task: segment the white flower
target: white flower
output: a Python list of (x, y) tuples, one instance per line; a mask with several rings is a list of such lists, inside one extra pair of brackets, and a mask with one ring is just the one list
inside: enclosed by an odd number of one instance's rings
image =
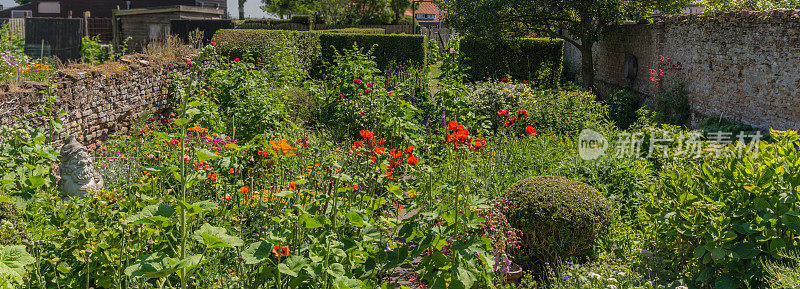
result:
[(607, 285), (606, 287), (610, 289), (617, 289), (617, 286), (613, 285)]
[(674, 289), (688, 289), (688, 287), (686, 286), (678, 286)]
[(621, 277), (627, 276), (626, 275), (626, 273), (624, 272), (618, 272), (617, 275)]
[(590, 279), (594, 279), (599, 280), (602, 278), (601, 275), (598, 274), (593, 272), (591, 272), (588, 274), (588, 278)]
[(608, 278), (607, 281), (612, 283), (616, 283), (617, 281), (617, 279), (613, 278)]

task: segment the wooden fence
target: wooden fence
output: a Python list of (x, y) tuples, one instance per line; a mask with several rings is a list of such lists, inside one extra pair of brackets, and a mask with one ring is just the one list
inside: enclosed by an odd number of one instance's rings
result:
[(88, 36), (99, 36), (101, 42), (106, 43), (110, 43), (113, 39), (113, 31), (112, 27), (111, 18), (88, 18)]
[(32, 57), (44, 57), (55, 56), (62, 60), (72, 60), (79, 59), (81, 49), (83, 32), (81, 19), (51, 18), (25, 18), (25, 53)]
[(421, 27), (420, 33), (427, 36), (427, 39), (431, 39), (435, 40), (440, 50), (441, 51), (445, 51), (444, 50), (448, 45), (451, 38), (456, 32), (451, 29), (447, 28), (427, 27)]

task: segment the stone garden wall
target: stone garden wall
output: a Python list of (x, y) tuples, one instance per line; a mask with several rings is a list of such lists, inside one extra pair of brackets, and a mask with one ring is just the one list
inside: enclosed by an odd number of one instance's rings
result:
[[(723, 13), (713, 16), (691, 15), (679, 15), (663, 17), (651, 24), (639, 24), (623, 25), (605, 36), (595, 49), (595, 66), (597, 73), (597, 89), (602, 95), (625, 86), (644, 96), (646, 103), (651, 102), (659, 89), (649, 79), (648, 69), (658, 67), (658, 55), (669, 57), (674, 62), (681, 62), (683, 70), (667, 72), (666, 80), (684, 83), (693, 111), (701, 115), (726, 118), (764, 129), (800, 129), (800, 10), (777, 10), (761, 12), (739, 12)], [(638, 63), (638, 73), (633, 77), (625, 74), (625, 62), (634, 57)], [(572, 55), (571, 63), (580, 63), (579, 54), (567, 52), (566, 57)]]
[[(49, 94), (57, 97), (51, 113), (64, 109), (67, 114), (60, 116), (64, 126), (63, 130), (53, 136), (56, 144), (60, 143), (67, 134), (75, 134), (79, 141), (91, 149), (112, 134), (129, 130), (134, 122), (144, 114), (165, 117), (171, 112), (170, 97), (168, 87), (171, 76), (183, 72), (183, 68), (173, 65), (161, 67), (152, 67), (144, 60), (107, 64), (106, 68), (114, 66), (114, 72), (104, 72), (93, 69), (85, 72), (75, 71), (59, 74), (51, 87), (36, 83), (25, 83), (28, 90), (10, 93), (0, 93), (0, 124), (11, 124), (18, 121), (17, 116), (30, 115), (47, 102), (48, 93), (41, 92), (50, 90)], [(38, 125), (42, 125), (42, 117), (34, 117), (26, 120)]]

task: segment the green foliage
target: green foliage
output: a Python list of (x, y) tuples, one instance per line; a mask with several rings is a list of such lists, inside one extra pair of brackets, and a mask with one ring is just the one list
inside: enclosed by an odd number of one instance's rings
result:
[(632, 125), (638, 118), (637, 111), (639, 108), (639, 98), (636, 94), (626, 90), (619, 90), (609, 95), (607, 100), (608, 110), (608, 115), (611, 121), (613, 121), (618, 128), (622, 129), (626, 129)]
[(392, 64), (417, 65), (426, 65), (426, 53), (425, 36), (419, 35), (409, 35), (399, 34), (385, 35), (347, 34), (337, 33), (335, 34), (320, 34), (320, 45), (322, 49), (322, 63), (332, 63), (334, 59), (335, 51), (341, 51), (352, 47), (357, 44), (360, 47), (371, 49), (379, 70), (389, 68)]
[(470, 67), (469, 76), (472, 81), (507, 78), (530, 81), (536, 86), (551, 88), (557, 87), (561, 75), (564, 40), (541, 38), (524, 38), (495, 41), (468, 37), (461, 40), (460, 51), (464, 54), (466, 65)]
[(0, 51), (13, 55), (22, 55), (24, 51), (25, 42), (23, 36), (11, 31), (10, 28), (9, 23), (3, 23), (0, 27), (0, 35), (4, 36), (0, 38)]
[(84, 36), (82, 39), (81, 55), (85, 62), (92, 64), (100, 64), (108, 61), (110, 57), (108, 49), (100, 44), (100, 40), (99, 36), (89, 37), (91, 36)]
[(526, 109), (529, 113), (530, 117), (525, 118), (515, 126), (521, 131), (527, 124), (544, 133), (557, 134), (576, 134), (585, 128), (604, 124), (606, 109), (600, 104), (595, 101), (595, 96), (588, 92), (580, 90), (568, 91), (570, 90), (552, 90), (540, 91), (536, 90), (532, 95), (527, 95), (520, 98), (520, 105), (522, 109)]
[(214, 36), (212, 40), (218, 44), (214, 47), (218, 53), (231, 59), (239, 58), (243, 61), (257, 62), (262, 66), (269, 67), (285, 59), (286, 53), (290, 53), (295, 63), (291, 65), (302, 71), (311, 71), (319, 53), (319, 38), (316, 33), (296, 31), (262, 30), (220, 30)]
[(740, 288), (760, 286), (765, 280), (763, 263), (758, 260), (779, 261), (783, 259), (779, 253), (783, 250), (790, 250), (797, 247), (800, 234), (800, 220), (798, 208), (800, 201), (796, 188), (800, 185), (800, 153), (796, 145), (799, 136), (793, 131), (783, 132), (773, 132), (774, 143), (758, 143), (757, 155), (750, 154), (743, 146), (745, 155), (739, 158), (736, 153), (739, 148), (730, 145), (731, 154), (723, 154), (720, 158), (700, 165), (684, 166), (662, 171), (659, 182), (651, 186), (647, 206), (646, 224), (651, 225), (651, 231), (660, 243), (669, 246), (663, 248), (671, 258), (672, 267), (682, 269), (698, 283), (712, 285), (718, 288)]
[(591, 187), (581, 182), (557, 176), (538, 176), (522, 180), (509, 187), (501, 197), (502, 211), (507, 217), (511, 225), (523, 232), (521, 246), (517, 259), (521, 264), (534, 266), (546, 264), (552, 264), (570, 257), (586, 257), (592, 254), (595, 241), (605, 235), (613, 218), (613, 211), (605, 197)]
[(705, 119), (698, 125), (698, 129), (706, 133), (707, 134), (713, 132), (724, 132), (731, 133), (732, 137), (736, 137), (742, 133), (749, 134), (757, 130), (751, 126), (724, 118), (720, 117), (718, 118), (710, 117)]
[(236, 21), (237, 27), (239, 29), (274, 29), (281, 24), (286, 24), (291, 23), (307, 25), (313, 25), (313, 16), (309, 15), (295, 15), (288, 19), (248, 19), (240, 21)]
[(25, 246), (21, 245), (15, 246), (0, 246), (0, 288), (15, 288), (15, 284), (22, 285), (23, 283), (23, 277), (25, 277), (27, 273), (26, 266), (33, 264), (35, 260), (26, 250)]
[(784, 262), (768, 261), (763, 263), (764, 269), (767, 274), (766, 280), (769, 288), (782, 289), (795, 289), (800, 288), (800, 255), (796, 252), (781, 252), (780, 255), (786, 258)]
[(386, 34), (385, 29), (381, 28), (344, 28), (340, 29), (336, 29), (320, 30), (321, 32), (326, 33), (335, 33), (358, 34)]
[(656, 117), (659, 122), (674, 125), (683, 126), (687, 125), (691, 117), (691, 107), (687, 97), (683, 85), (674, 85), (659, 93), (656, 99)]
[(696, 3), (704, 8), (703, 13), (708, 15), (712, 15), (718, 13), (732, 11), (765, 11), (781, 9), (800, 9), (800, 2), (793, 0), (746, 0), (742, 1), (720, 0), (701, 0)]

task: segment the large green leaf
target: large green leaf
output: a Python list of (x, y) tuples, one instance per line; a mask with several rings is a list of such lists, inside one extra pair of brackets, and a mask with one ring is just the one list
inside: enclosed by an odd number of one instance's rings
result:
[(365, 225), (364, 221), (360, 214), (356, 212), (351, 211), (351, 212), (346, 213), (346, 216), (352, 226), (361, 227)]
[(218, 208), (218, 206), (216, 203), (206, 200), (207, 201), (202, 201), (191, 204), (183, 202), (179, 202), (181, 209), (185, 209), (187, 214), (191, 216), (204, 212)]
[(742, 259), (751, 259), (756, 257), (760, 254), (761, 250), (760, 251), (760, 246), (752, 243), (744, 243), (738, 245), (734, 248), (734, 252)]
[(151, 224), (163, 222), (168, 219), (173, 215), (175, 210), (171, 206), (164, 204), (159, 205), (149, 205), (145, 207), (142, 211), (129, 217), (125, 219), (126, 223), (131, 224)]
[(215, 153), (210, 151), (206, 149), (197, 149), (196, 152), (198, 159), (198, 160), (202, 161), (219, 158), (220, 156), (215, 154)]
[(243, 241), (239, 237), (228, 235), (226, 229), (221, 227), (216, 227), (206, 223), (201, 226), (201, 228), (194, 232), (193, 237), (194, 239), (203, 244), (208, 248), (215, 248), (224, 247), (231, 248), (241, 246), (243, 245)]
[(35, 259), (28, 254), (23, 245), (16, 245), (14, 246), (6, 246), (0, 249), (0, 278), (9, 278), (21, 284), (26, 271), (25, 266), (35, 263)]
[(270, 256), (273, 245), (267, 242), (263, 241), (259, 241), (251, 244), (247, 246), (245, 250), (241, 254), (243, 259), (245, 263), (249, 265), (256, 264), (266, 261)]
[(146, 279), (161, 278), (171, 275), (175, 272), (170, 263), (170, 258), (161, 252), (139, 256), (133, 264), (124, 269), (124, 273), (131, 278), (142, 278)]

